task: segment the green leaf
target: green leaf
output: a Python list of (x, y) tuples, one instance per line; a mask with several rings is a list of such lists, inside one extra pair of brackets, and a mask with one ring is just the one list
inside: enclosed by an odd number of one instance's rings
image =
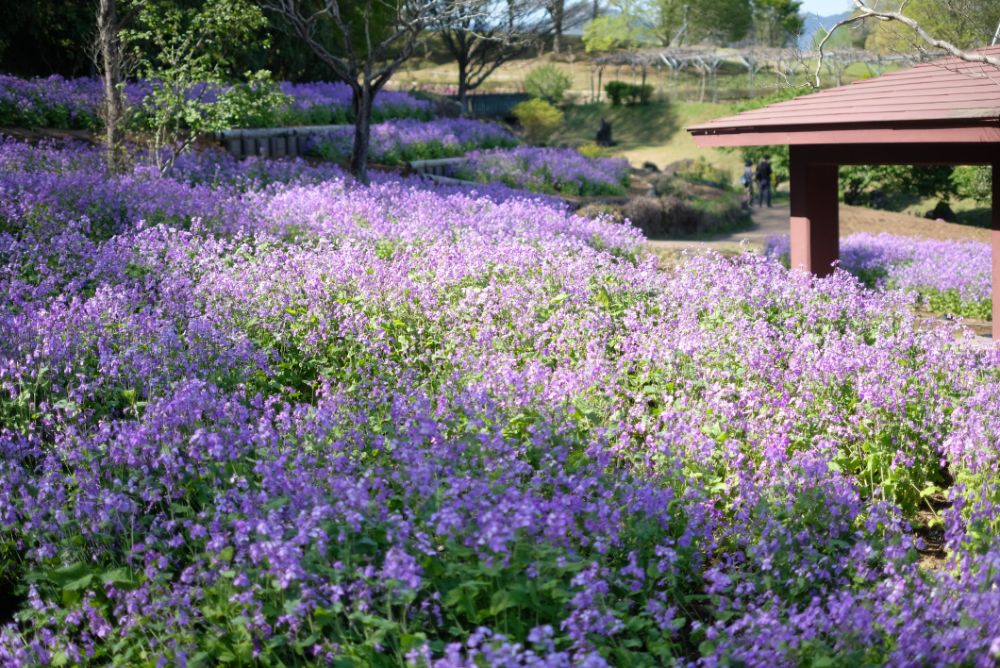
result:
[(64, 588), (69, 584), (90, 576), (91, 570), (87, 564), (78, 562), (54, 570), (49, 572), (48, 576), (56, 585)]
[(518, 602), (513, 594), (510, 590), (501, 590), (494, 593), (491, 599), (489, 614), (492, 616), (496, 616), (507, 610), (518, 606)]

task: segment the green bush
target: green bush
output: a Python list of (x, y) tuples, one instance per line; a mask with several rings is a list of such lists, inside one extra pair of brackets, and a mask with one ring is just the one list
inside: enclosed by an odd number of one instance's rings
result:
[(992, 169), (988, 166), (959, 166), (954, 169), (951, 175), (951, 180), (955, 193), (961, 198), (974, 200), (977, 204), (988, 205), (992, 199)]
[(513, 113), (520, 123), (529, 141), (534, 142), (543, 142), (564, 120), (564, 113), (543, 99), (533, 99), (518, 104), (513, 108)]
[(613, 106), (620, 106), (623, 101), (628, 95), (629, 84), (621, 81), (611, 81), (606, 84), (604, 89)]
[(616, 80), (609, 82), (605, 85), (605, 91), (613, 106), (620, 106), (626, 99), (629, 104), (639, 104), (643, 105), (648, 104), (652, 97), (654, 90), (653, 86), (649, 84), (632, 84)]
[(560, 103), (572, 84), (570, 76), (552, 64), (546, 64), (535, 68), (527, 75), (524, 83), (525, 91), (534, 97), (539, 98), (554, 104)]
[(217, 103), (221, 112), (228, 116), (231, 126), (237, 128), (274, 127), (281, 118), (280, 110), (291, 105), (291, 98), (280, 91), (277, 85), (271, 78), (269, 72), (262, 71), (257, 73), (249, 72), (245, 74), (246, 82), (233, 85), (219, 96)]

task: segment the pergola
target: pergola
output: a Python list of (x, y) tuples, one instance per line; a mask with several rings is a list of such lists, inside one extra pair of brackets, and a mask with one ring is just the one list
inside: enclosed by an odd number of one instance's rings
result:
[[(822, 276), (828, 275), (839, 256), (838, 173), (839, 165), (876, 164), (992, 164), (992, 279), (993, 339), (1000, 339), (1000, 70), (988, 65), (974, 64), (955, 58), (945, 58), (867, 80), (863, 80), (688, 128), (697, 144), (706, 147), (772, 145), (790, 145), (791, 219), (791, 264)], [(1000, 46), (978, 51), (1000, 57)]]

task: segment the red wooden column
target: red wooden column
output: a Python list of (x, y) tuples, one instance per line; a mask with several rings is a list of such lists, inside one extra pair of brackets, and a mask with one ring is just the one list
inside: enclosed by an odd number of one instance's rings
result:
[(992, 211), (991, 215), (992, 229), (991, 235), (992, 249), (992, 335), (994, 340), (1000, 340), (1000, 161), (994, 161), (992, 165), (992, 200), (991, 205)]
[(790, 150), (791, 207), (791, 267), (805, 269), (821, 277), (833, 272), (832, 264), (839, 258), (838, 172), (837, 164), (824, 164), (816, 161), (822, 158), (822, 146), (791, 145)]

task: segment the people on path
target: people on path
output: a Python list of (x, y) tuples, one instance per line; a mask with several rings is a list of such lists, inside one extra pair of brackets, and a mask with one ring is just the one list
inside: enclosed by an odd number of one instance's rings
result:
[(744, 171), (741, 178), (741, 183), (744, 189), (744, 198), (743, 203), (745, 208), (751, 208), (753, 204), (754, 194), (753, 182), (755, 177), (752, 161), (746, 159)]
[(772, 204), (771, 188), (772, 170), (769, 160), (769, 156), (764, 156), (756, 169), (756, 179), (758, 183), (759, 191), (759, 198), (758, 205), (763, 206), (766, 197), (767, 206), (770, 208)]

